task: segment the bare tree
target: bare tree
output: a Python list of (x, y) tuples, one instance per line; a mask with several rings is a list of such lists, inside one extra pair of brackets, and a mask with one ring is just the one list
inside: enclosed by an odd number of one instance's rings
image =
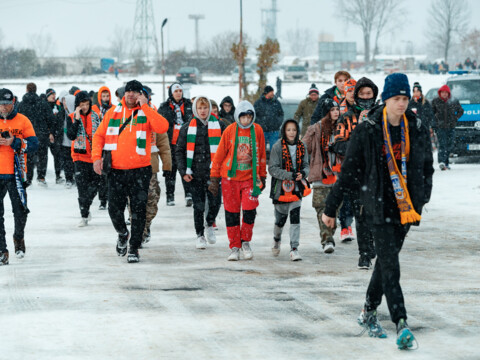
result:
[[(365, 63), (370, 63), (371, 41), (371, 37), (375, 32), (376, 46), (383, 29), (398, 15), (399, 10), (399, 6), (392, 7), (390, 0), (341, 0), (341, 9), (343, 13), (349, 14), (349, 16), (345, 18), (348, 23), (352, 23), (361, 28), (363, 33), (364, 45), (364, 59)], [(378, 11), (384, 7), (384, 11)], [(382, 4), (390, 4), (390, 6)]]
[(466, 35), (465, 36), (462, 40), (461, 46), (464, 53), (466, 57), (473, 57), (473, 59), (480, 59), (480, 30), (476, 29), (474, 29)]
[(93, 70), (93, 64), (91, 63), (91, 59), (96, 56), (96, 51), (94, 47), (90, 45), (86, 44), (85, 45), (81, 45), (79, 46), (75, 49), (74, 56), (77, 60), (77, 61), (82, 68), (82, 73), (89, 74), (91, 74)]
[(294, 29), (290, 29), (286, 32), (285, 37), (290, 53), (295, 55), (302, 56), (311, 55), (310, 50), (315, 48), (314, 46), (315, 38), (311, 30), (307, 28), (301, 28), (297, 27)]
[[(208, 57), (225, 59), (232, 57), (232, 53), (231, 49), (233, 44), (237, 44), (239, 41), (239, 33), (231, 31), (229, 32), (223, 32), (215, 36), (209, 41), (208, 46), (204, 46), (205, 50), (204, 52)], [(251, 44), (251, 40), (247, 34), (243, 34), (243, 44), (249, 47)]]
[(131, 30), (117, 25), (116, 24), (113, 35), (109, 40), (110, 44), (110, 52), (111, 56), (117, 58), (118, 63), (123, 60), (130, 54), (131, 50), (130, 45), (131, 47)]
[[(379, 52), (378, 42), (382, 34), (384, 34), (386, 30), (392, 29), (400, 23), (405, 17), (407, 12), (401, 5), (403, 4), (396, 0), (384, 0), (379, 2), (377, 7), (376, 18), (374, 22), (375, 35), (373, 56), (373, 60)], [(396, 14), (392, 17), (392, 13)]]
[(443, 50), (444, 61), (448, 62), (448, 55), (454, 41), (457, 39), (458, 35), (465, 33), (468, 27), (468, 22), (470, 14), (468, 3), (464, 0), (433, 0), (431, 6), (430, 12), (429, 29), (428, 37), (432, 44)]
[(55, 48), (55, 43), (51, 34), (41, 31), (38, 33), (32, 33), (28, 35), (28, 39), (29, 47), (34, 50), (38, 57), (44, 57), (52, 55), (53, 51)]

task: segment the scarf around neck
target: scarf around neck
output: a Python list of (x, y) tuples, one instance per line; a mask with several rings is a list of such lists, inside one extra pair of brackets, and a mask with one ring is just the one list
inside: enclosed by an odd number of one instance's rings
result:
[[(82, 153), (87, 153), (87, 141), (91, 150), (92, 144), (92, 138), (101, 122), (99, 117), (96, 112), (92, 111), (91, 110), (90, 115), (92, 125), (92, 129), (90, 134), (87, 133), (86, 128), (87, 124), (83, 122), (83, 118), (82, 117), (77, 131), (77, 136), (74, 142), (74, 148), (77, 152)], [(88, 114), (85, 119), (88, 120)]]
[[(210, 155), (211, 159), (210, 164), (210, 168), (219, 144), (221, 137), (221, 129), (220, 124), (217, 118), (210, 114), (206, 125), (208, 129), (208, 139), (210, 147)], [(193, 160), (195, 148), (195, 144), (197, 131), (197, 119), (193, 118), (190, 123), (188, 127), (187, 134), (187, 167), (186, 174), (193, 175), (192, 168)]]

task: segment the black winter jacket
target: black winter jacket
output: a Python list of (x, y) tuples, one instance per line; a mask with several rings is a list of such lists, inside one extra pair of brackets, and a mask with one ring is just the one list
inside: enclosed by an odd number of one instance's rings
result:
[(270, 99), (266, 99), (264, 95), (263, 95), (255, 102), (254, 106), (256, 118), (255, 122), (261, 126), (264, 132), (280, 131), (284, 118), (284, 112), (280, 102), (279, 102), (277, 98)]
[[(388, 176), (385, 156), (383, 152), (383, 133), (381, 125), (384, 105), (371, 109), (366, 121), (356, 127), (352, 134), (339, 178), (328, 195), (326, 202), (325, 214), (330, 217), (335, 217), (337, 209), (343, 200), (344, 193), (359, 193), (361, 202), (366, 215), (367, 222), (371, 224), (386, 224), (385, 207), (398, 207), (395, 200), (388, 204), (384, 203), (385, 199), (385, 192), (391, 192), (390, 199), (394, 199), (392, 181), (384, 181)], [(407, 163), (407, 186), (412, 203), (417, 213), (421, 214), (423, 206), (429, 202), (432, 190), (433, 160), (430, 138), (426, 127), (418, 120), (413, 112), (408, 111), (406, 115), (409, 122), (410, 148), (410, 157)], [(401, 219), (393, 219), (398, 224)]]
[(46, 101), (40, 99), (40, 97), (35, 93), (26, 93), (23, 97), (18, 108), (18, 112), (28, 117), (32, 124), (39, 142), (43, 142), (47, 141), (50, 134), (55, 135), (55, 121), (53, 113)]
[[(165, 102), (161, 104), (157, 112), (165, 118), (169, 122), (168, 134), (170, 145), (172, 142), (174, 126), (176, 122), (177, 117), (173, 106), (174, 102), (173, 96), (170, 96)], [(184, 112), (182, 118), (185, 123), (189, 121), (193, 116), (192, 109), (192, 103), (189, 99), (183, 98), (184, 106)]]
[(409, 103), (408, 109), (413, 111), (414, 112), (413, 110), (416, 109), (416, 113), (418, 119), (419, 118), (425, 126), (429, 129), (431, 128), (434, 122), (434, 115), (432, 107), (429, 101), (425, 99), (425, 103), (422, 104), (423, 98), (421, 99), (417, 102), (413, 100), (413, 97), (412, 99)]
[(325, 90), (324, 94), (320, 97), (316, 107), (311, 118), (310, 124), (312, 125), (316, 123), (321, 120), (324, 116), (322, 106), (324, 101), (328, 98), (333, 99), (335, 95), (335, 93), (336, 85), (335, 85)]
[[(192, 166), (193, 177), (199, 180), (210, 180), (210, 166), (211, 162), (210, 151), (210, 146), (208, 136), (208, 127), (198, 120), (197, 123), (197, 131), (195, 141), (195, 147)], [(187, 166), (187, 133), (191, 120), (182, 126), (177, 142), (175, 153), (178, 171), (182, 177), (186, 174)], [(222, 134), (226, 127), (221, 121), (220, 124)]]
[[(231, 123), (234, 123), (235, 121), (234, 115), (235, 111), (235, 107), (233, 103), (233, 99), (229, 96), (227, 96), (221, 101), (220, 106), (219, 117), (223, 119), (225, 119)], [(227, 112), (222, 108), (224, 103), (229, 103), (232, 105), (232, 109), (228, 112)]]
[(464, 111), (458, 100), (453, 98), (449, 98), (447, 102), (443, 101), (439, 96), (432, 101), (433, 112), (435, 116), (435, 120), (432, 126), (434, 128), (449, 129), (453, 129), (456, 125), (459, 118), (463, 115)]

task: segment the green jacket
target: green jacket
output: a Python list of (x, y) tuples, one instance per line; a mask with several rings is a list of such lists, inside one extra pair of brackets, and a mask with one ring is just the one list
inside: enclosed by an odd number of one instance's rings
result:
[(319, 100), (313, 101), (308, 97), (301, 101), (294, 115), (294, 118), (299, 124), (302, 117), (301, 136), (303, 137), (307, 130), (310, 125), (310, 120), (313, 113), (317, 105)]

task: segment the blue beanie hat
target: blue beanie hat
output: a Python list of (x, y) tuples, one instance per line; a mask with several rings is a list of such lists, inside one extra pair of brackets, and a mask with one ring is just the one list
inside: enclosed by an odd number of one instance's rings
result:
[(385, 82), (384, 87), (382, 94), (382, 101), (384, 102), (388, 99), (395, 96), (400, 95), (407, 96), (410, 100), (411, 96), (410, 89), (408, 78), (405, 74), (401, 73), (394, 73), (389, 75), (385, 78)]

